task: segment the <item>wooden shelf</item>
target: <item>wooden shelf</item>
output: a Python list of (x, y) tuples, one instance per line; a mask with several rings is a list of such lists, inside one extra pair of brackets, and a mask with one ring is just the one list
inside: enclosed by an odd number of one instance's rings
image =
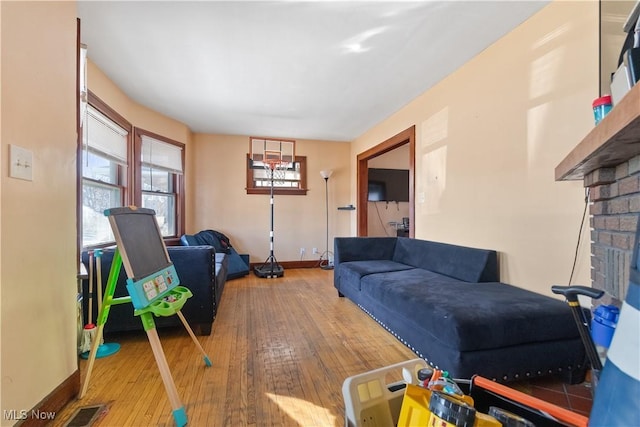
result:
[(597, 169), (605, 167), (614, 167), (640, 154), (640, 83), (633, 87), (611, 111), (562, 161), (555, 169), (555, 181), (570, 180), (582, 180), (584, 176)]

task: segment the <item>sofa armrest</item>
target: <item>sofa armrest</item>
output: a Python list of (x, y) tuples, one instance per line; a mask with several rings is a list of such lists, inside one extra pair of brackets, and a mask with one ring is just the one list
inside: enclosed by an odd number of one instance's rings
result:
[(339, 282), (339, 266), (341, 262), (369, 260), (392, 260), (397, 240), (397, 237), (336, 237), (334, 240), (334, 285), (337, 286)]
[(248, 254), (239, 254), (244, 263), (249, 267), (250, 267), (250, 255)]
[(230, 248), (227, 255), (228, 261), (228, 274), (227, 279), (229, 280), (241, 277), (248, 275), (250, 271), (249, 264), (242, 255), (238, 254), (234, 248)]
[(396, 237), (336, 237), (334, 240), (334, 261), (336, 265), (340, 262), (368, 260), (392, 260), (397, 239)]
[(215, 298), (214, 294), (215, 284), (215, 260), (216, 252), (214, 248), (209, 246), (178, 246), (167, 248), (170, 258), (174, 265), (182, 285), (188, 288), (194, 296), (189, 299), (181, 311), (191, 324), (204, 325), (211, 325), (215, 315)]

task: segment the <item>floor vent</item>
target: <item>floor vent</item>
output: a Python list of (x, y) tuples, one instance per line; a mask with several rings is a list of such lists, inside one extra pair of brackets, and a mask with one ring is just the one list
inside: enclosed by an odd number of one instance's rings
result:
[(63, 426), (65, 427), (90, 427), (100, 416), (104, 412), (107, 407), (103, 404), (97, 405), (84, 407), (77, 409), (68, 423)]

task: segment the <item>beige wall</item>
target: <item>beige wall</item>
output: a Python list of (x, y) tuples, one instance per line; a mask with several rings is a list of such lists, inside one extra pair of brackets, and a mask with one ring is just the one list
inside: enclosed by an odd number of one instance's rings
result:
[[(76, 26), (76, 4), (72, 2), (5, 2), (0, 2), (2, 33), (2, 106), (2, 148), (1, 203), (2, 207), (0, 277), (2, 289), (1, 310), (1, 377), (2, 388), (0, 410), (29, 410), (77, 370), (76, 273), (76, 106), (75, 102)], [(8, 177), (8, 144), (16, 144), (33, 152), (33, 181), (26, 181)], [(1, 425), (14, 424), (3, 416)]]
[(190, 145), (191, 141), (191, 131), (185, 124), (156, 112), (133, 101), (106, 75), (91, 61), (91, 46), (88, 46), (88, 58), (87, 77), (89, 89), (104, 102), (130, 122), (134, 126), (166, 137), (185, 144), (185, 189), (186, 195), (185, 200), (186, 208), (185, 227), (189, 228), (193, 221), (193, 208), (194, 200), (191, 196), (195, 178), (192, 173), (195, 154), (193, 149)]
[[(205, 229), (215, 229), (228, 235), (239, 252), (251, 254), (251, 262), (262, 262), (269, 254), (270, 205), (268, 196), (246, 195), (245, 157), (249, 147), (249, 136), (237, 136), (197, 134), (193, 135), (185, 125), (151, 110), (134, 102), (90, 60), (88, 66), (88, 85), (90, 90), (134, 125), (187, 144), (185, 173), (186, 189), (186, 229), (189, 234)], [(300, 260), (300, 247), (306, 248), (305, 260), (317, 259), (312, 253), (312, 248), (317, 247), (322, 253), (326, 245), (326, 227), (324, 181), (318, 173), (323, 169), (335, 169), (329, 181), (329, 222), (330, 244), (335, 235), (349, 235), (350, 211), (338, 211), (336, 207), (354, 202), (349, 199), (349, 143), (301, 140), (296, 145), (297, 155), (308, 156), (308, 196), (276, 196), (274, 221), (276, 257), (280, 261)], [(90, 45), (87, 56), (91, 57)]]
[[(269, 254), (270, 206), (268, 195), (246, 195), (246, 155), (249, 149), (249, 136), (239, 136), (196, 134), (194, 138), (195, 150), (198, 154), (195, 164), (196, 185), (194, 193), (195, 202), (195, 222), (189, 232), (193, 233), (205, 229), (214, 229), (226, 233), (239, 253), (250, 253), (252, 262), (263, 262)], [(307, 157), (307, 181), (309, 190), (306, 196), (274, 196), (274, 239), (275, 255), (279, 262), (300, 260), (300, 247), (306, 248), (305, 260), (318, 259), (318, 255), (312, 255), (312, 248), (316, 246), (321, 253), (326, 247), (325, 183), (319, 172), (324, 169), (334, 169), (333, 174), (328, 181), (329, 199), (329, 243), (331, 251), (333, 237), (349, 235), (349, 222), (353, 211), (338, 211), (336, 207), (356, 203), (350, 199), (349, 182), (351, 172), (349, 168), (349, 143), (340, 142), (297, 140), (295, 154)]]
[[(245, 157), (249, 147), (249, 136), (237, 136), (198, 134), (193, 135), (185, 125), (151, 110), (134, 102), (90, 60), (88, 66), (88, 85), (90, 90), (134, 125), (187, 144), (185, 173), (186, 189), (186, 231), (192, 233), (206, 229), (215, 229), (228, 235), (238, 252), (251, 254), (251, 262), (262, 262), (269, 254), (270, 205), (268, 196), (246, 195)], [(308, 156), (308, 196), (276, 196), (274, 221), (276, 257), (280, 261), (300, 260), (300, 247), (306, 248), (305, 260), (317, 259), (312, 253), (312, 248), (317, 247), (322, 253), (326, 245), (326, 227), (324, 181), (318, 173), (323, 169), (335, 169), (329, 181), (329, 220), (330, 246), (334, 236), (349, 234), (350, 211), (338, 211), (336, 207), (354, 202), (349, 199), (349, 143), (300, 140), (296, 144), (297, 155)], [(91, 49), (89, 45), (88, 54), (91, 58)]]
[[(598, 2), (558, 2), (551, 4), (440, 83), (423, 94), (397, 113), (368, 131), (352, 144), (351, 160), (354, 171), (356, 155), (415, 124), (417, 133), (416, 162), (416, 237), (464, 245), (494, 249), (500, 252), (500, 265), (502, 281), (550, 295), (550, 286), (567, 282), (570, 274), (584, 202), (584, 192), (581, 182), (554, 182), (554, 168), (593, 126), (591, 102), (598, 94)], [(589, 236), (586, 225), (574, 282), (589, 285)], [(352, 194), (355, 194), (355, 177), (352, 173)]]
[(87, 76), (89, 89), (112, 108), (128, 120), (135, 126), (161, 135), (174, 140), (187, 144), (191, 136), (191, 132), (187, 126), (176, 120), (168, 117), (139, 104), (132, 100), (107, 76), (91, 61), (91, 45), (87, 47), (88, 56), (88, 67)]
[[(416, 237), (500, 250), (502, 280), (547, 294), (552, 283), (566, 283), (570, 270), (583, 204), (582, 183), (554, 183), (553, 168), (593, 126), (590, 105), (598, 90), (597, 2), (556, 1), (458, 71), (350, 144), (300, 140), (297, 152), (309, 158), (308, 196), (276, 196), (276, 254), (280, 260), (299, 260), (299, 247), (306, 247), (308, 260), (313, 246), (322, 250), (325, 241), (324, 184), (318, 171), (330, 167), (336, 171), (329, 181), (330, 237), (355, 234), (356, 211), (336, 211), (336, 207), (355, 202), (355, 156), (414, 124), (417, 128), (416, 213)], [(30, 409), (76, 371), (76, 199), (75, 68), (76, 7), (74, 2), (0, 2), (2, 31), (1, 106), (0, 277), (1, 410)], [(90, 63), (89, 89), (136, 125), (187, 144), (187, 232), (213, 227), (228, 234), (241, 252), (249, 252), (258, 263), (268, 255), (269, 204), (267, 196), (247, 196), (244, 190), (244, 157), (248, 147), (248, 136), (191, 135), (186, 126), (132, 102)], [(8, 143), (32, 150), (34, 158), (33, 182), (8, 178)], [(575, 283), (589, 283), (587, 232), (580, 254)]]

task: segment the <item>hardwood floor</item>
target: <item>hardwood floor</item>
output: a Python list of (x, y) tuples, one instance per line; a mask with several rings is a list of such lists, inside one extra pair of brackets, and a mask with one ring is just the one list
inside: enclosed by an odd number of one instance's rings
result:
[[(159, 329), (159, 334), (166, 357), (191, 426), (344, 426), (344, 406), (341, 389), (344, 379), (353, 375), (413, 358), (414, 354), (346, 298), (339, 298), (333, 284), (333, 272), (319, 269), (287, 269), (283, 278), (261, 280), (253, 275), (227, 282), (211, 336), (198, 337), (214, 366), (206, 367), (200, 354), (184, 329)], [(72, 401), (57, 417), (52, 426), (64, 426), (79, 407), (105, 403), (108, 409), (94, 425), (98, 427), (123, 426), (174, 426), (171, 407), (145, 333), (132, 333), (106, 337), (106, 342), (120, 342), (121, 350), (116, 355), (96, 360), (88, 391), (84, 399)], [(79, 365), (84, 378), (87, 362), (82, 359)]]

